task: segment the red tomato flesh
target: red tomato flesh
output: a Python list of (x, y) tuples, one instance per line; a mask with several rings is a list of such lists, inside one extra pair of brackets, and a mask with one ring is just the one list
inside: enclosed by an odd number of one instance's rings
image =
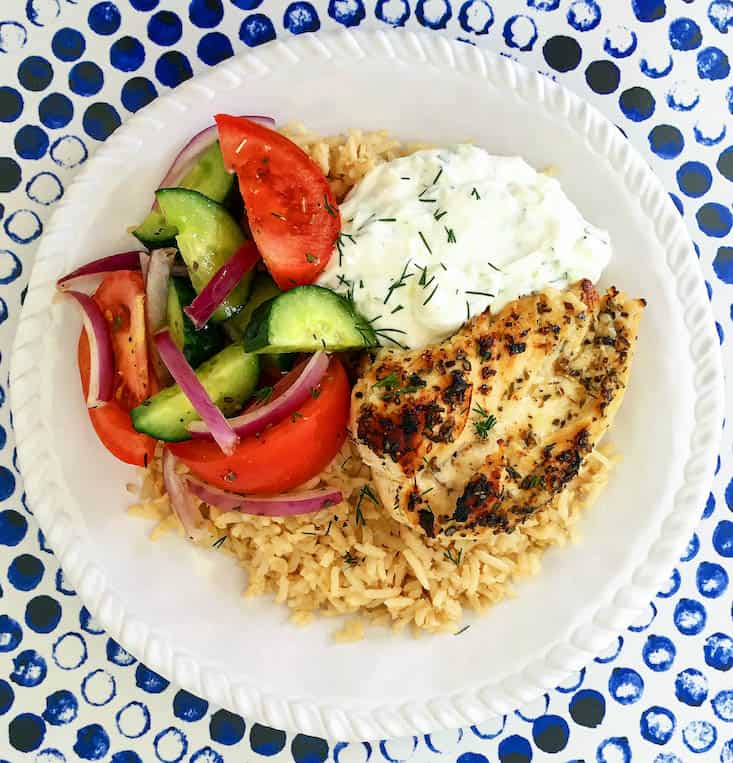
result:
[(145, 292), (142, 274), (134, 271), (116, 271), (106, 276), (93, 296), (106, 319), (112, 341), (115, 362), (116, 380), (116, 396), (128, 409), (137, 405), (149, 397), (155, 391), (151, 379), (147, 348), (145, 313)]
[[(122, 461), (136, 466), (146, 466), (153, 457), (156, 443), (153, 438), (135, 431), (127, 408), (114, 398), (103, 407), (88, 409), (91, 422), (100, 441), (110, 453)], [(81, 331), (78, 347), (78, 362), (83, 392), (85, 398), (88, 390), (90, 371), (90, 353), (88, 340), (85, 331)]]
[(350, 387), (345, 371), (339, 360), (333, 357), (319, 388), (320, 394), (307, 400), (296, 414), (274, 425), (258, 436), (244, 438), (231, 456), (225, 456), (213, 440), (192, 440), (168, 445), (169, 449), (189, 467), (194, 474), (211, 484), (229, 491), (245, 493), (278, 493), (293, 489), (320, 473), (336, 455), (345, 441), (350, 402)]
[(252, 235), (271, 275), (281, 289), (286, 290), (298, 285), (313, 283), (330, 260), (341, 225), (337, 202), (321, 169), (293, 142), (276, 132), (242, 117), (217, 115), (216, 119), (225, 166), (236, 171)]

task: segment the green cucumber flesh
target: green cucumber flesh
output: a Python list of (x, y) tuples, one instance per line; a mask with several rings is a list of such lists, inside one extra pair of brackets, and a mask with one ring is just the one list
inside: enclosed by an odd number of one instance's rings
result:
[[(201, 154), (193, 166), (180, 181), (179, 187), (198, 191), (214, 201), (223, 202), (228, 198), (234, 185), (234, 176), (225, 169), (219, 144), (218, 140)], [(160, 248), (173, 245), (177, 231), (176, 227), (167, 221), (163, 212), (156, 207), (150, 212), (139, 226), (133, 230), (133, 234), (146, 246), (150, 249)]]
[(307, 285), (294, 288), (260, 305), (254, 312), (245, 332), (244, 345), (247, 352), (279, 354), (297, 352), (314, 352), (319, 350), (340, 351), (370, 347), (377, 344), (376, 337), (370, 324), (355, 311), (351, 303), (336, 293), (320, 286)]
[[(156, 197), (167, 221), (175, 226), (179, 232), (176, 238), (178, 248), (186, 264), (194, 288), (198, 294), (214, 275), (246, 240), (240, 227), (224, 207), (196, 191), (179, 188), (157, 190)], [(253, 275), (250, 270), (211, 316), (214, 321), (224, 321), (236, 315), (247, 302)]]
[[(232, 344), (202, 364), (196, 371), (197, 376), (213, 401), (227, 417), (237, 413), (256, 388), (259, 375), (259, 360), (256, 356), (245, 352), (241, 344)], [(134, 428), (159, 440), (172, 442), (190, 439), (186, 425), (200, 418), (186, 396), (177, 384), (164, 389), (132, 410), (130, 414)]]
[(169, 280), (167, 303), (167, 322), (173, 339), (192, 367), (196, 368), (213, 355), (222, 350), (226, 343), (226, 337), (220, 325), (210, 322), (200, 330), (196, 330), (188, 316), (183, 312), (183, 308), (189, 306), (197, 294), (188, 279), (181, 277), (174, 277)]

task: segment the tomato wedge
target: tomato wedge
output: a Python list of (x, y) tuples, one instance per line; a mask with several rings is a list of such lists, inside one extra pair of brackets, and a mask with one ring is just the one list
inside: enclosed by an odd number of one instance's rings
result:
[[(126, 463), (139, 466), (146, 466), (154, 454), (156, 442), (153, 438), (135, 431), (127, 408), (115, 399), (101, 407), (88, 409), (89, 415), (98, 438), (110, 453)], [(87, 394), (90, 372), (90, 356), (89, 345), (86, 333), (82, 330), (78, 346), (78, 363), (84, 396)]]
[(131, 408), (148, 398), (154, 391), (151, 379), (147, 348), (145, 313), (145, 291), (142, 275), (138, 272), (123, 270), (114, 272), (105, 277), (93, 296), (107, 321), (113, 346), (117, 379), (117, 395), (120, 400), (119, 384), (123, 385), (122, 393), (126, 407)]
[(297, 413), (276, 424), (260, 435), (244, 438), (231, 456), (225, 456), (217, 444), (210, 440), (192, 440), (168, 445), (169, 449), (189, 467), (194, 474), (209, 483), (230, 491), (246, 493), (280, 493), (296, 487), (320, 473), (338, 452), (345, 440), (350, 404), (350, 387), (344, 368), (336, 358), (332, 359), (319, 388), (320, 394), (307, 400)]
[(273, 278), (281, 289), (286, 290), (295, 286), (312, 283), (329, 262), (340, 230), (340, 215), (337, 203), (326, 178), (320, 168), (293, 142), (276, 132), (242, 117), (217, 115), (216, 119), (225, 166), (236, 171), (252, 235)]

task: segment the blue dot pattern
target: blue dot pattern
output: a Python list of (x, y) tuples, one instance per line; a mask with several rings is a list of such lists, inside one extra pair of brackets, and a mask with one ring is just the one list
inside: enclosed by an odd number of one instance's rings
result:
[[(646, 157), (662, 179), (695, 238), (723, 349), (731, 332), (733, 269), (733, 77), (731, 73), (733, 0), (271, 0), (113, 0), (19, 0), (0, 7), (0, 129), (5, 137), (0, 158), (0, 379), (5, 379), (14, 320), (23, 298), (35, 246), (56, 203), (91, 153), (125, 120), (161, 94), (237, 53), (305, 33), (360, 28), (405, 28), (439, 34), (500, 52), (569, 86), (607, 114)], [(256, 759), (301, 763), (375, 761), (529, 763), (533, 761), (679, 763), (692, 760), (733, 763), (733, 635), (730, 580), (733, 555), (733, 471), (727, 454), (720, 460), (713, 490), (700, 512), (699, 526), (645, 614), (607, 650), (543, 698), (506, 716), (458, 731), (397, 740), (345, 743), (285, 732), (198, 698), (142, 663), (108, 635), (75, 595), (27, 507), (15, 462), (5, 383), (0, 381), (0, 655), (0, 758), (40, 763), (184, 761), (207, 763)], [(722, 454), (732, 452), (725, 428)]]

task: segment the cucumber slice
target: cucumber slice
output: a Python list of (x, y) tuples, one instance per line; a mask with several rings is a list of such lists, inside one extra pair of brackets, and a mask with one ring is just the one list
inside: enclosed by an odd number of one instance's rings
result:
[(169, 282), (167, 302), (167, 321), (173, 339), (184, 355), (191, 366), (196, 368), (213, 355), (222, 350), (226, 343), (226, 337), (220, 326), (212, 322), (197, 331), (188, 317), (183, 311), (195, 298), (196, 293), (188, 279), (180, 277), (172, 277)]
[(280, 295), (282, 292), (271, 277), (266, 273), (257, 273), (254, 277), (248, 301), (239, 313), (227, 322), (226, 327), (232, 331), (233, 335), (242, 338), (255, 310), (264, 302)]
[[(180, 188), (157, 190), (156, 197), (167, 221), (175, 225), (179, 232), (176, 239), (179, 250), (187, 266), (193, 287), (198, 294), (212, 277), (230, 258), (246, 239), (237, 223), (222, 206), (196, 191)], [(253, 274), (249, 271), (211, 317), (215, 321), (222, 321), (232, 317), (246, 304)]]
[(244, 345), (247, 352), (264, 353), (314, 352), (320, 350), (339, 351), (369, 347), (377, 345), (376, 336), (370, 324), (354, 310), (350, 302), (334, 292), (319, 286), (308, 285), (297, 287), (260, 305), (255, 311), (245, 332)]
[[(256, 387), (259, 374), (259, 360), (257, 356), (245, 353), (241, 344), (232, 344), (202, 364), (195, 373), (215, 404), (221, 409), (225, 416), (230, 416), (239, 411)], [(164, 389), (132, 410), (130, 414), (134, 428), (159, 440), (172, 442), (190, 439), (186, 426), (191, 422), (200, 418), (188, 399), (176, 384)]]
[[(226, 325), (232, 334), (241, 340), (255, 310), (263, 303), (283, 293), (267, 273), (257, 273), (254, 278), (249, 300), (238, 314), (228, 321)], [(298, 353), (285, 353), (283, 354), (266, 354), (262, 356), (263, 366), (271, 368), (277, 374), (289, 371), (293, 368)]]
[[(234, 186), (234, 176), (225, 169), (219, 143), (217, 141), (202, 153), (194, 165), (180, 181), (179, 187), (195, 190), (217, 202), (224, 202)], [(164, 213), (159, 209), (153, 209), (132, 233), (150, 250), (174, 245), (177, 228), (166, 220)]]

